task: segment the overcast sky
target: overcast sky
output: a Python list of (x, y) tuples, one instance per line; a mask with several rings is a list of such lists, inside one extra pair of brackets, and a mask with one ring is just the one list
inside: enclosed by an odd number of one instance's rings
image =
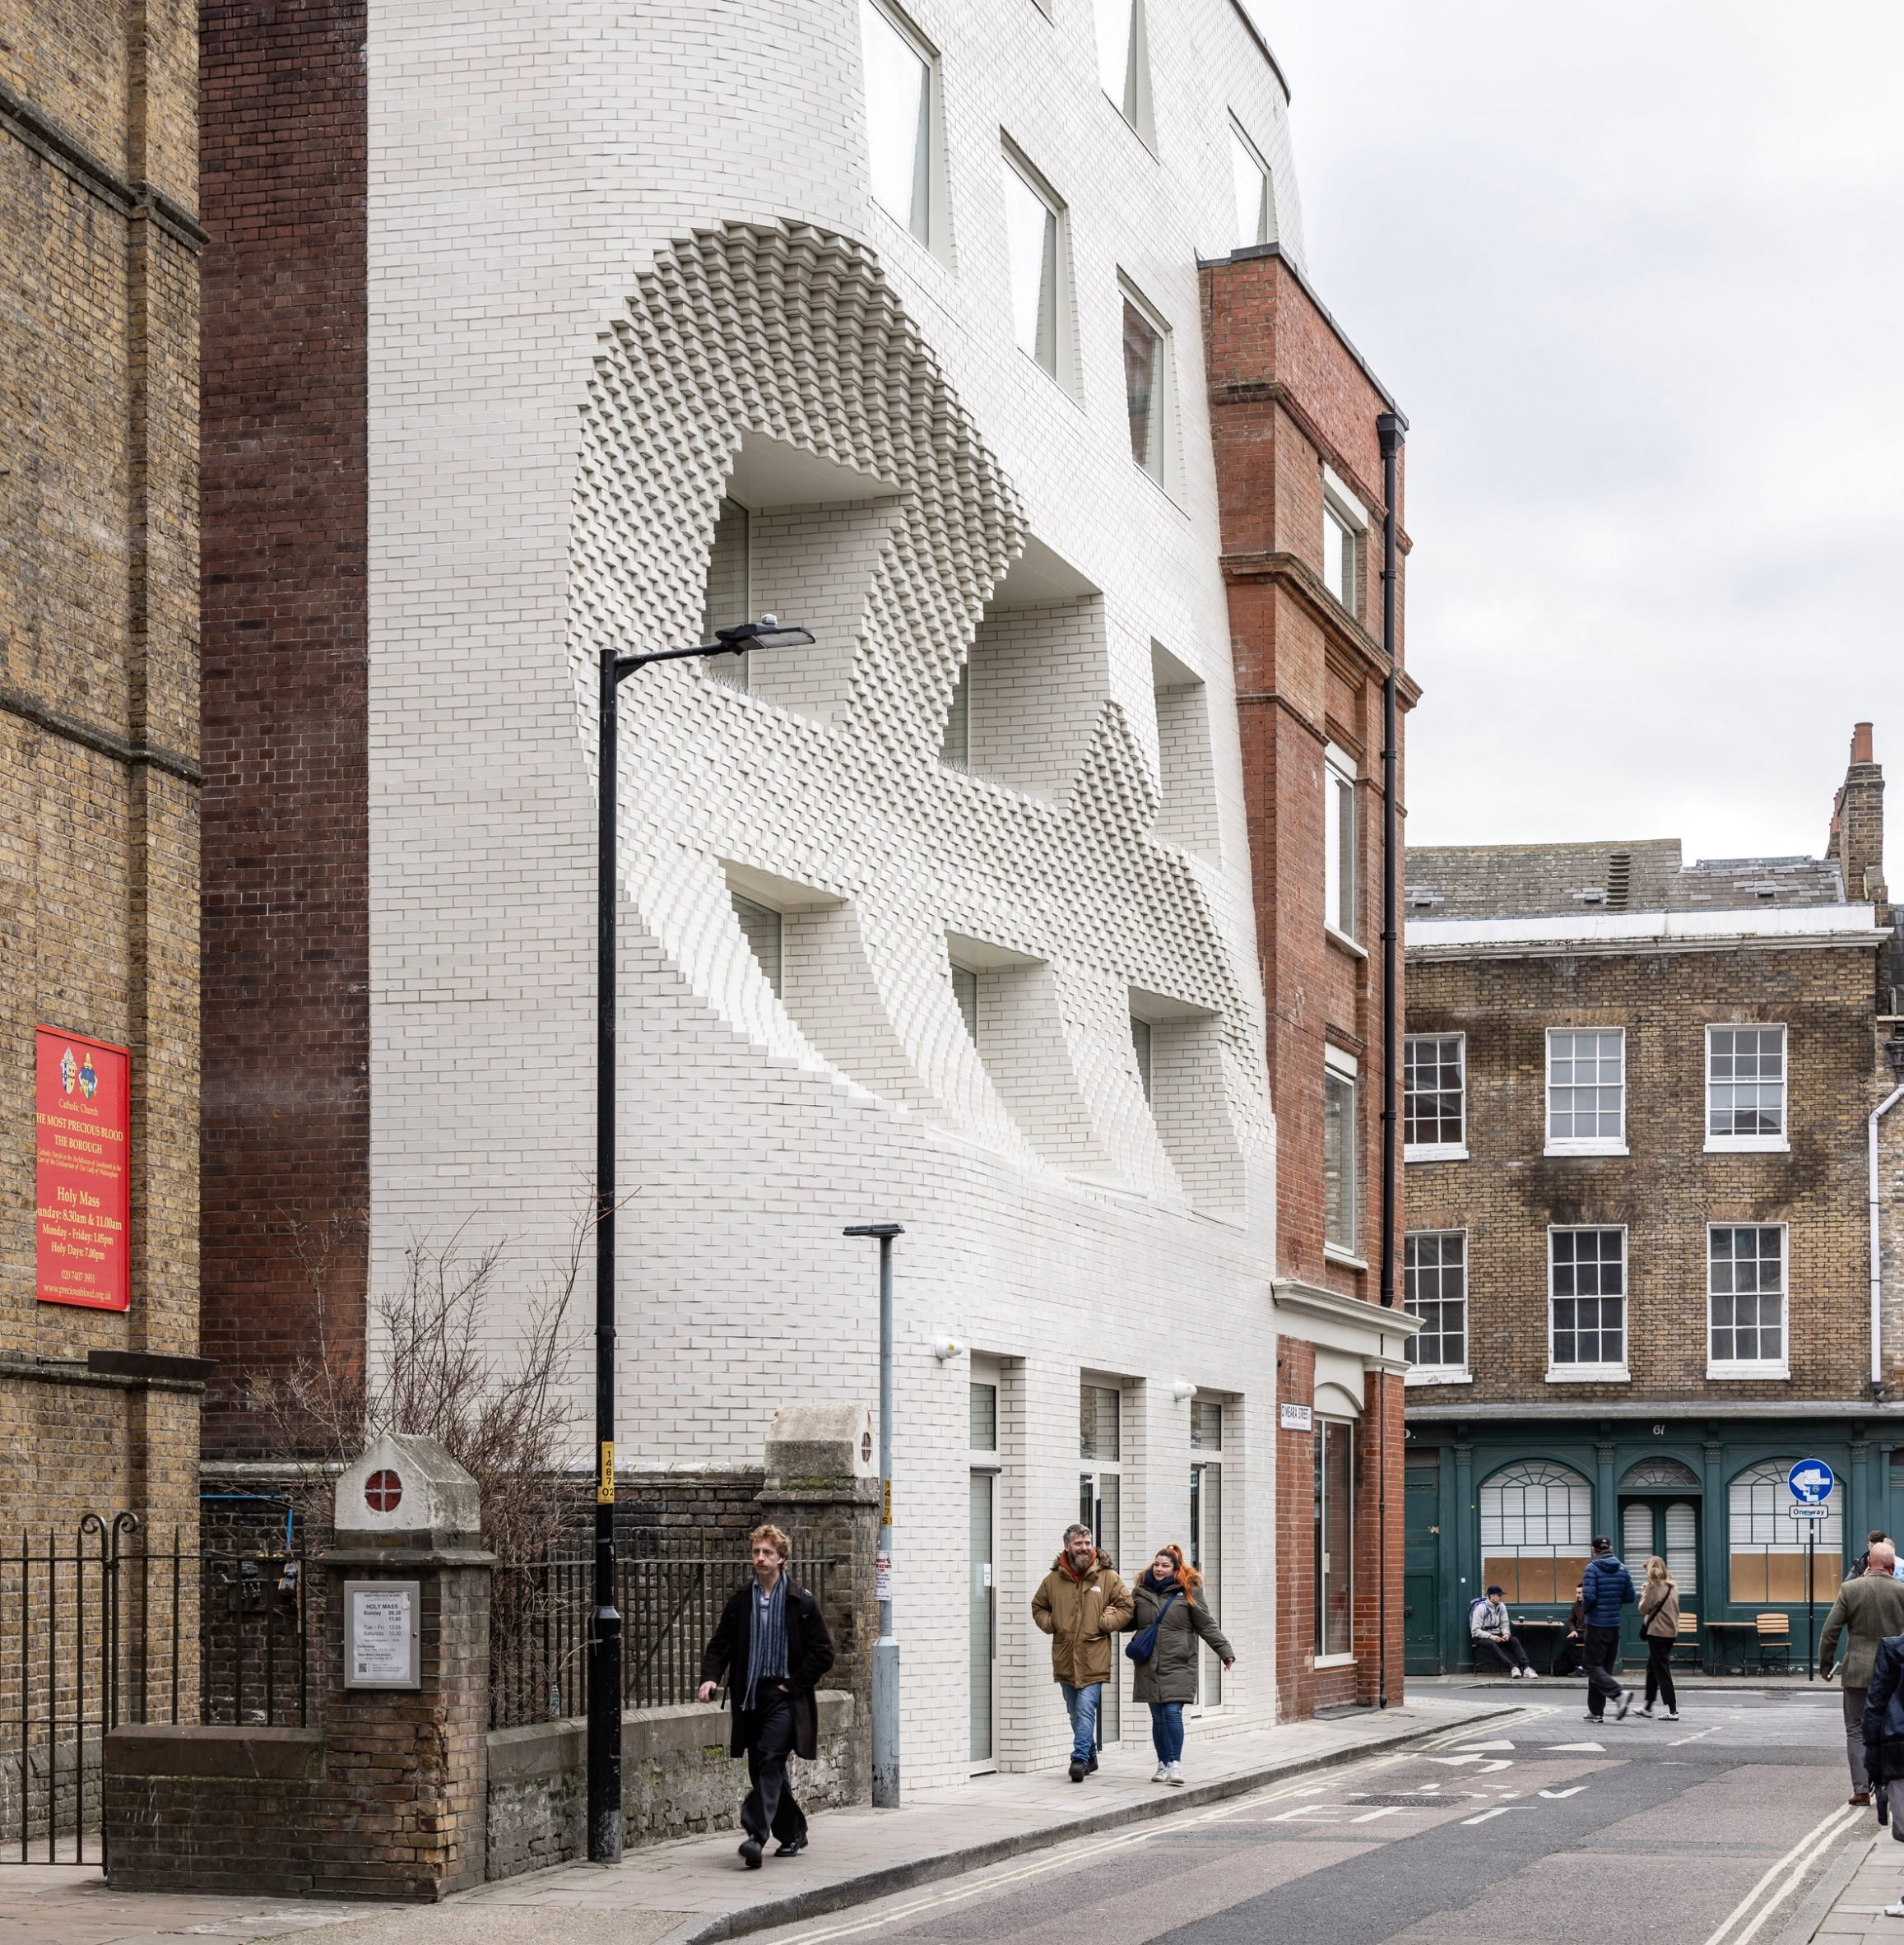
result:
[(1819, 853), (1855, 719), (1870, 718), (1891, 777), (1892, 875), (1904, 873), (1904, 661), (1899, 652), (1897, 537), (1904, 510), (1904, 8), (1860, 2), (1810, 12), (1760, 0), (1667, 0), (1577, 7), (1474, 0), (1251, 0), (1289, 79), (1310, 270), (1318, 293), (1408, 413), (1409, 663), (1426, 691), (1408, 731), (1409, 843), (1681, 836), (1689, 856)]

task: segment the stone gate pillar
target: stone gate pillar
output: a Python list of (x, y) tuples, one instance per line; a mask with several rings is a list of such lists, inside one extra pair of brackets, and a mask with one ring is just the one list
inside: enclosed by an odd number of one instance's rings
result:
[(435, 1439), (419, 1435), (385, 1434), (343, 1472), (335, 1485), (334, 1545), (319, 1561), (328, 1578), (322, 1655), (330, 1864), (318, 1887), (333, 1894), (436, 1900), (485, 1881), (490, 1576), (494, 1557), (481, 1549), (477, 1486)]
[(872, 1650), (878, 1633), (875, 1572), (880, 1509), (871, 1411), (863, 1404), (809, 1404), (782, 1407), (775, 1413), (764, 1447), (764, 1480), (759, 1500), (762, 1518), (795, 1534), (801, 1552), (828, 1559), (823, 1608), (836, 1649), (836, 1663), (825, 1686), (849, 1692), (855, 1700), (854, 1767), (850, 1780), (851, 1801), (864, 1801), (870, 1794)]

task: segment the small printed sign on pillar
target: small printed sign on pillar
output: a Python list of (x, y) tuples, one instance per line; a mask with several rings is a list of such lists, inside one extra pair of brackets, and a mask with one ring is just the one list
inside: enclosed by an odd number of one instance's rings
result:
[(420, 1582), (414, 1581), (346, 1581), (346, 1687), (420, 1689), (419, 1646)]

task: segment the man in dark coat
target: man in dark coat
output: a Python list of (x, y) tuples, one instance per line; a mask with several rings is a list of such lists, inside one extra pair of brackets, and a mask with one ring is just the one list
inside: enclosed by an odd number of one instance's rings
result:
[(788, 1783), (785, 1768), (790, 1754), (815, 1761), (817, 1752), (816, 1683), (834, 1665), (834, 1647), (815, 1599), (785, 1571), (792, 1543), (778, 1526), (763, 1524), (749, 1536), (755, 1576), (731, 1595), (704, 1656), (699, 1697), (704, 1703), (713, 1700), (723, 1675), (727, 1676), (732, 1719), (731, 1754), (748, 1758), (750, 1787), (740, 1814), (745, 1836), (738, 1850), (747, 1868), (758, 1869), (769, 1836), (778, 1840), (777, 1856), (796, 1856), (808, 1843), (808, 1825)]
[[(1904, 1843), (1904, 1820), (1897, 1813), (1904, 1807), (1904, 1633), (1879, 1641), (1866, 1694), (1862, 1726), (1867, 1771), (1878, 1789), (1879, 1818), (1888, 1817), (1893, 1838)], [(1904, 1917), (1904, 1896), (1883, 1909), (1886, 1916)]]

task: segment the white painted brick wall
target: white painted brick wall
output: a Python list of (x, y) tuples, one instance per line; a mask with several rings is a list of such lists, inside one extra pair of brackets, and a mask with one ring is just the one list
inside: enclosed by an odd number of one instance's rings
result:
[[(901, 1219), (897, 1451), (908, 1780), (951, 1780), (967, 1769), (965, 1363), (931, 1355), (941, 1332), (1003, 1358), (999, 1538), (1001, 1762), (1055, 1764), (1066, 1738), (1028, 1602), (1077, 1505), (1079, 1372), (1115, 1372), (1126, 1383), (1126, 1566), (1185, 1528), (1189, 1435), (1177, 1376), (1238, 1393), (1236, 1450), (1227, 1455), (1225, 1622), (1242, 1659), (1228, 1696), (1239, 1721), (1272, 1708), (1270, 1395), (1271, 1151), (1214, 494), (1198, 356), (1196, 258), (1228, 247), (1228, 111), (1276, 167), (1279, 234), (1299, 254), (1301, 225), (1280, 91), (1225, 0), (1153, 9), (1154, 156), (1098, 91), (1088, 0), (918, 0), (912, 16), (942, 54), (945, 248), (929, 253), (870, 202), (853, 0), (613, 5), (607, 0), (374, 0), (369, 13), (374, 1262), (386, 1282), (415, 1236), (503, 1237), (523, 1288), (556, 1253), (587, 1186), (592, 1142), (593, 736), (586, 659), (599, 645), (676, 646), (698, 631), (706, 549), (734, 441), (752, 430), (903, 483), (898, 501), (756, 518), (755, 603), (815, 625), (816, 652), (754, 671), (750, 695), (680, 667), (639, 675), (624, 691), (622, 1127), (620, 1452), (633, 1465), (750, 1460), (783, 1400), (874, 1395), (874, 1259), (839, 1228), (876, 1216)], [(1020, 743), (1008, 782), (950, 774), (935, 759), (954, 672), (1019, 534), (1029, 530), (1103, 589), (1091, 646), (1031, 698), (1052, 740)], [(1073, 383), (1056, 387), (1010, 341), (998, 156), (1002, 128), (1066, 198)], [(992, 940), (1040, 962), (1008, 1080), (996, 1085), (963, 1030), (943, 967), (947, 931)], [(1118, 337), (1121, 272), (1173, 326), (1173, 494), (1131, 462)], [(1154, 638), (1207, 684), (1207, 806), (1160, 816)], [(722, 861), (754, 866), (841, 901), (787, 920), (786, 1004), (775, 1000), (733, 922)], [(1161, 1030), (1159, 1107), (1143, 1103), (1126, 1023), (1132, 983), (1210, 1009), (1208, 1028)], [(845, 244), (787, 239), (807, 224)]]

